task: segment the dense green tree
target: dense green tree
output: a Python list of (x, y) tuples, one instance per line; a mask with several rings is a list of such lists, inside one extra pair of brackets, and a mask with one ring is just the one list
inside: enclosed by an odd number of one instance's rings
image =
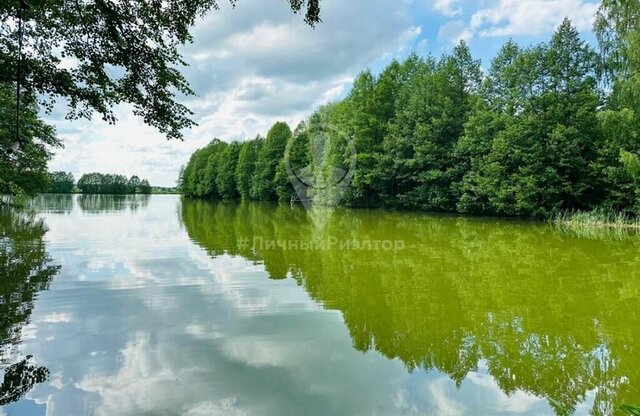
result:
[(495, 208), (493, 204), (494, 200), (490, 190), (497, 189), (500, 183), (502, 168), (491, 160), (490, 156), (499, 134), (506, 131), (507, 124), (511, 121), (511, 117), (506, 113), (493, 111), (488, 103), (483, 100), (477, 100), (468, 120), (465, 126), (465, 132), (454, 148), (454, 156), (456, 160), (458, 174), (462, 174), (461, 178), (453, 184), (453, 190), (456, 194), (457, 200), (456, 209), (463, 213), (488, 214), (494, 213)]
[(243, 200), (251, 199), (252, 181), (255, 173), (258, 156), (264, 140), (258, 136), (257, 138), (243, 142), (239, 154), (235, 172), (235, 180), (238, 193)]
[(601, 138), (597, 113), (599, 97), (596, 87), (595, 68), (595, 54), (587, 44), (579, 39), (577, 31), (565, 20), (548, 45), (522, 50), (511, 42), (506, 44), (493, 62), (490, 72), (483, 86), (484, 101), (476, 104), (473, 114), (466, 126), (465, 134), (456, 147), (460, 169), (464, 171), (462, 179), (457, 185), (458, 199), (457, 208), (463, 212), (489, 213), (504, 215), (523, 215), (544, 216), (561, 209), (575, 209), (588, 207), (597, 202), (600, 190), (594, 187), (597, 183), (594, 173), (597, 146)]
[(392, 173), (388, 174), (389, 161), (384, 157), (383, 142), (389, 131), (389, 124), (395, 120), (397, 102), (401, 91), (424, 63), (417, 55), (412, 55), (404, 62), (393, 61), (377, 78), (368, 71), (363, 72), (356, 80), (343, 108), (346, 116), (339, 127), (342, 134), (350, 136), (357, 151), (355, 171), (352, 184), (345, 196), (345, 204), (355, 206), (375, 206), (387, 203), (396, 196), (387, 192), (389, 187), (395, 187)]
[[(114, 174), (104, 174), (95, 172), (91, 173), (83, 174), (77, 183), (78, 189), (84, 194), (103, 194), (122, 195), (138, 193), (151, 193), (151, 187), (146, 179), (140, 181), (138, 177), (134, 175), (131, 179), (127, 179), (124, 175)], [(132, 182), (138, 184), (136, 188), (131, 187)]]
[(640, 154), (640, 68), (640, 1), (636, 0), (624, 1), (604, 0), (601, 5), (594, 28), (599, 42), (603, 60), (603, 70), (610, 89), (607, 102), (607, 108), (599, 114), (604, 136), (607, 140), (603, 142), (599, 150), (598, 166), (605, 193), (605, 200), (603, 205), (607, 208), (634, 213), (640, 212), (640, 188), (634, 170), (635, 162)]
[(335, 177), (339, 175), (342, 155), (337, 144), (340, 130), (333, 128), (337, 123), (341, 109), (340, 103), (331, 103), (320, 107), (309, 119), (308, 126), (308, 144), (309, 148), (310, 172), (305, 172), (304, 181), (308, 186), (303, 197), (319, 205), (327, 205), (335, 203), (335, 196), (332, 190), (332, 184)]
[(75, 185), (75, 180), (71, 172), (56, 171), (49, 174), (49, 185), (48, 192), (53, 193), (71, 193)]
[(148, 180), (146, 179), (142, 179), (140, 183), (139, 189), (139, 193), (144, 194), (151, 194), (152, 192), (152, 188)]
[(218, 172), (223, 162), (223, 156), (228, 145), (224, 142), (218, 139), (214, 139), (207, 147), (206, 157), (206, 162), (199, 186), (199, 192), (201, 196), (206, 196), (216, 198), (222, 197), (217, 185)]
[[(288, 202), (292, 200), (306, 199), (306, 195), (304, 192), (305, 179), (309, 177), (312, 172), (311, 165), (311, 159), (309, 145), (309, 140), (306, 123), (303, 122), (298, 125), (289, 139), (285, 153), (285, 157), (280, 160), (275, 173), (274, 183), (279, 201)], [(297, 192), (293, 185), (290, 174), (294, 175), (301, 182), (303, 186), (299, 188)], [(298, 192), (302, 193), (299, 196)]]
[(34, 100), (23, 96), (20, 112), (20, 131), (18, 135), (15, 116), (16, 112), (16, 90), (9, 84), (0, 84), (0, 194), (33, 194), (47, 190), (49, 178), (46, 165), (53, 155), (53, 149), (62, 147), (61, 142), (56, 136), (54, 128), (43, 121), (38, 115), (38, 108)]
[(127, 178), (123, 175), (116, 174), (114, 175), (105, 175), (106, 180), (107, 178), (107, 183), (111, 185), (110, 190), (106, 193), (119, 194), (123, 194), (136, 193), (129, 186)]
[(199, 197), (210, 196), (214, 196), (216, 192), (216, 187), (215, 182), (217, 174), (217, 168), (215, 150), (225, 144), (216, 138), (213, 141), (203, 148), (196, 151), (192, 156), (184, 172), (184, 176), (183, 193), (189, 196), (195, 196)]
[(553, 167), (557, 176), (560, 209), (579, 209), (588, 207), (601, 201), (595, 199), (601, 191), (594, 186), (598, 184), (591, 165), (596, 157), (596, 150), (601, 140), (601, 132), (596, 112), (602, 100), (597, 89), (596, 53), (585, 41), (581, 40), (577, 31), (566, 18), (553, 37), (546, 51), (543, 63), (543, 75), (548, 91), (541, 96), (541, 106), (545, 112), (541, 125), (549, 127), (545, 135), (546, 153), (550, 159), (546, 164)]
[(466, 44), (462, 43), (454, 49), (453, 55), (443, 57), (439, 62), (430, 61), (423, 63), (405, 85), (400, 94), (397, 115), (390, 127), (390, 132), (385, 141), (385, 154), (392, 166), (390, 184), (394, 188), (398, 206), (410, 208), (444, 211), (453, 209), (455, 202), (452, 191), (453, 178), (451, 170), (454, 166), (453, 149), (463, 130), (471, 104), (471, 96), (476, 92), (480, 77), (480, 66), (478, 61), (473, 60)]
[[(374, 172), (379, 161), (382, 141), (386, 132), (386, 125), (385, 120), (380, 118), (380, 111), (376, 111), (376, 106), (379, 102), (374, 95), (376, 87), (376, 77), (368, 70), (361, 73), (355, 80), (352, 88), (346, 100), (346, 105), (351, 116), (347, 121), (346, 125), (340, 127), (354, 142), (355, 147), (359, 150), (357, 154), (357, 170), (354, 176), (352, 185), (345, 197), (346, 205), (362, 206), (375, 205), (374, 199), (378, 193), (374, 191), (375, 183)], [(389, 103), (393, 104), (393, 100)], [(389, 104), (388, 100), (385, 104)]]
[(139, 193), (139, 189), (141, 182), (140, 178), (136, 175), (132, 175), (128, 181), (129, 192), (134, 193)]
[[(182, 138), (182, 129), (192, 126), (191, 111), (175, 99), (178, 94), (193, 94), (186, 80), (177, 68), (186, 65), (179, 51), (180, 46), (193, 40), (189, 30), (198, 18), (219, 6), (219, 0), (201, 0), (186, 2), (180, 0), (128, 2), (105, 0), (82, 2), (66, 0), (7, 0), (0, 4), (0, 83), (15, 82), (20, 67), (20, 82), (31, 95), (66, 98), (69, 105), (69, 118), (89, 117), (94, 110), (109, 122), (115, 122), (114, 105), (128, 102), (143, 120), (171, 138)], [(305, 11), (305, 21), (312, 26), (319, 21), (319, 0), (287, 0), (294, 12)], [(18, 59), (20, 32), (22, 36), (22, 66)], [(73, 65), (60, 65), (62, 59), (68, 60)]]
[(219, 162), (216, 180), (216, 184), (218, 192), (221, 198), (226, 199), (236, 199), (239, 195), (236, 184), (235, 174), (242, 145), (240, 142), (232, 142), (221, 152), (221, 161)]
[(178, 179), (177, 177), (176, 184), (176, 189), (181, 193), (183, 193), (185, 182), (185, 171), (187, 167), (186, 165), (182, 165), (179, 170)]
[(252, 183), (251, 194), (252, 198), (259, 200), (277, 200), (275, 177), (277, 167), (283, 157), (288, 142), (292, 135), (292, 133), (288, 125), (283, 122), (276, 122), (269, 131), (261, 147), (257, 158), (255, 172), (252, 179)]
[(93, 194), (102, 193), (101, 186), (103, 182), (103, 174), (95, 172), (97, 173), (91, 173), (83, 174), (78, 181), (77, 185), (79, 189), (82, 193)]
[(638, 71), (637, 67), (632, 61), (632, 55), (636, 54), (638, 44), (633, 45), (632, 37), (640, 31), (640, 0), (603, 0), (598, 11), (594, 25), (594, 31), (598, 40), (602, 57), (602, 71), (608, 81), (615, 81), (617, 77), (627, 78)]
[(203, 152), (203, 149), (197, 149), (191, 156), (188, 163), (184, 168), (180, 182), (180, 189), (182, 194), (188, 196), (197, 196), (196, 191), (196, 181), (198, 174), (198, 170), (202, 168), (201, 164), (201, 160), (199, 155)]
[[(284, 122), (273, 126), (266, 139), (246, 142), (239, 148), (235, 170), (235, 192), (243, 199), (286, 201), (301, 198), (320, 204), (392, 208), (514, 216), (548, 217), (560, 211), (605, 208), (632, 214), (640, 213), (640, 143), (640, 33), (636, 17), (620, 1), (604, 1), (596, 28), (604, 54), (614, 54), (620, 65), (608, 62), (615, 77), (600, 83), (597, 52), (580, 38), (577, 31), (566, 18), (549, 42), (524, 48), (509, 40), (493, 60), (485, 76), (464, 41), (441, 59), (412, 55), (402, 62), (393, 61), (376, 76), (368, 70), (356, 77), (351, 91), (344, 99), (321, 106), (292, 136)], [(181, 175), (185, 196), (219, 196), (207, 180), (211, 167), (234, 166), (235, 155), (209, 146), (196, 152)], [(291, 185), (290, 165), (307, 183), (303, 195)], [(348, 189), (334, 186), (343, 173), (354, 169)], [(226, 184), (225, 197), (234, 197), (229, 176), (214, 186)], [(614, 20), (601, 19), (609, 12)]]

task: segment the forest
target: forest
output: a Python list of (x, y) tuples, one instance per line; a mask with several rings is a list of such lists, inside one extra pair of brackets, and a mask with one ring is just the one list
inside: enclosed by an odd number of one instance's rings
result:
[(67, 193), (78, 192), (85, 194), (111, 194), (115, 195), (138, 194), (151, 194), (153, 189), (148, 180), (142, 179), (135, 175), (128, 179), (123, 175), (115, 174), (91, 173), (83, 174), (76, 184), (73, 174), (70, 172), (57, 171), (49, 173), (48, 178), (48, 187), (47, 192), (52, 193), (59, 193), (63, 194)]
[(264, 137), (229, 143), (216, 139), (195, 152), (180, 172), (179, 187), (184, 196), (223, 199), (288, 201), (307, 198), (320, 205), (338, 201), (328, 188), (297, 196), (288, 176), (287, 164), (311, 178), (314, 184), (326, 183), (332, 173), (356, 164), (351, 184), (338, 202), (349, 207), (374, 207), (486, 215), (548, 218), (560, 212), (603, 210), (634, 216), (640, 213), (640, 141), (640, 31), (634, 29), (639, 23), (620, 13), (613, 2), (604, 2), (594, 25), (599, 49), (583, 40), (567, 18), (546, 43), (524, 47), (510, 41), (504, 44), (485, 71), (464, 41), (440, 58), (412, 55), (402, 61), (393, 61), (377, 75), (368, 70), (361, 73), (344, 99), (322, 106), (293, 130), (283, 122), (276, 123)]
[(149, 194), (153, 191), (147, 179), (141, 179), (135, 175), (128, 179), (123, 175), (115, 174), (88, 173), (81, 176), (77, 183), (77, 187), (82, 194), (112, 194), (116, 195), (131, 194)]

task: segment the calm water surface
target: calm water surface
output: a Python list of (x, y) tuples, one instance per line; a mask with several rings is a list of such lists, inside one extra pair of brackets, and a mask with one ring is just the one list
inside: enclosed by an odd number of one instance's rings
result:
[(34, 200), (35, 216), (0, 213), (0, 366), (5, 375), (0, 391), (0, 415), (246, 415), (250, 416), (323, 415), (494, 415), (613, 414), (621, 403), (640, 403), (640, 237), (607, 234), (577, 235), (544, 224), (367, 211), (337, 211), (331, 217), (311, 218), (303, 209), (285, 206), (181, 201), (177, 196), (115, 197), (48, 195)]

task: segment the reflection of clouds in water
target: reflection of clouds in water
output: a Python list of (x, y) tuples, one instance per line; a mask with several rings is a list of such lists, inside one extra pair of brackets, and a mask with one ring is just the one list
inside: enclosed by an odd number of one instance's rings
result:
[(465, 380), (465, 383), (470, 383), (482, 389), (485, 393), (485, 399), (488, 407), (495, 406), (496, 410), (519, 414), (524, 414), (536, 410), (536, 406), (546, 406), (546, 400), (542, 398), (517, 390), (510, 395), (503, 392), (493, 377), (485, 373), (470, 372)]
[(299, 354), (298, 345), (294, 343), (279, 342), (278, 340), (270, 339), (252, 339), (252, 337), (241, 337), (224, 340), (221, 348), (225, 357), (230, 360), (237, 361), (252, 367), (278, 367), (282, 368), (291, 367), (297, 367), (300, 362), (299, 358), (304, 358), (304, 354)]
[(192, 323), (185, 328), (185, 333), (197, 339), (205, 340), (207, 339), (211, 340), (215, 340), (223, 338), (224, 334), (220, 332), (217, 324), (210, 325), (206, 326), (202, 324), (198, 323)]
[(152, 310), (173, 309), (177, 306), (161, 288), (153, 291), (153, 287), (186, 285), (199, 286), (205, 295), (222, 294), (238, 308), (249, 312), (262, 311), (294, 306), (317, 309), (317, 305), (305, 296), (299, 296), (304, 291), (289, 280), (280, 283), (288, 289), (275, 292), (267, 290), (255, 290), (255, 286), (264, 283), (265, 272), (262, 266), (252, 264), (241, 258), (222, 256), (212, 260), (203, 250), (192, 244), (177, 221), (167, 221), (166, 214), (177, 201), (168, 199), (151, 199), (147, 208), (136, 213), (125, 211), (97, 217), (93, 214), (83, 214), (78, 209), (69, 216), (47, 215), (47, 223), (50, 228), (49, 236), (53, 252), (65, 262), (63, 274), (79, 280), (96, 281), (107, 280), (111, 289), (126, 289), (145, 288), (140, 294), (145, 295), (147, 305)]
[(62, 373), (58, 372), (50, 376), (49, 381), (49, 385), (54, 388), (60, 390), (67, 384), (63, 381), (63, 377)]
[(432, 405), (436, 414), (443, 416), (459, 416), (467, 413), (467, 408), (452, 397), (451, 387), (451, 380), (445, 377), (439, 377), (427, 385), (428, 392), (432, 401)]
[(30, 323), (31, 324), (24, 325), (21, 329), (21, 334), (20, 338), (24, 341), (33, 340), (37, 339), (38, 333), (38, 328), (36, 324)]
[(71, 315), (68, 313), (54, 313), (56, 312), (49, 314), (39, 319), (40, 322), (47, 323), (51, 323), (70, 322), (71, 320)]
[(246, 411), (236, 408), (236, 398), (227, 398), (214, 402), (210, 401), (197, 404), (197, 405), (187, 411), (186, 416), (244, 416), (249, 414)]
[(319, 306), (305, 294), (304, 290), (291, 279), (278, 282), (269, 281), (262, 265), (255, 265), (240, 257), (233, 257), (226, 255), (220, 256), (213, 259), (200, 249), (195, 248), (190, 253), (190, 259), (202, 269), (209, 271), (206, 276), (207, 282), (201, 286), (201, 290), (204, 295), (221, 295), (234, 306), (236, 310), (248, 313), (264, 312), (273, 313), (294, 307), (300, 310), (321, 310)]
[(177, 378), (173, 370), (167, 366), (168, 362), (159, 357), (153, 348), (148, 334), (137, 333), (121, 352), (122, 364), (116, 374), (109, 376), (103, 376), (95, 374), (88, 374), (74, 385), (78, 388), (87, 392), (97, 393), (101, 398), (101, 406), (94, 410), (96, 415), (106, 415), (129, 414), (146, 410), (156, 406), (159, 397), (155, 397), (159, 392), (170, 391)]
[(410, 392), (404, 388), (400, 388), (396, 393), (393, 399), (394, 406), (398, 409), (402, 409), (404, 413), (416, 415), (420, 415), (420, 410), (416, 403), (412, 403), (410, 400)]
[[(271, 415), (304, 414), (311, 406), (317, 414), (433, 414), (465, 414), (466, 410), (480, 408), (500, 412), (550, 414), (548, 407), (537, 407), (538, 399), (516, 392), (507, 398), (483, 367), (464, 382), (459, 392), (449, 377), (419, 371), (409, 374), (400, 360), (390, 360), (375, 352), (362, 353), (355, 350), (340, 312), (321, 309), (293, 279), (270, 281), (263, 266), (239, 257), (224, 255), (213, 258), (190, 241), (174, 216), (166, 218), (173, 201), (151, 199), (148, 207), (134, 214), (126, 212), (115, 217), (90, 215), (49, 216), (51, 251), (64, 265), (59, 279), (54, 282), (53, 292), (39, 300), (33, 321), (50, 324), (33, 330), (30, 346), (56, 371), (48, 388), (38, 388), (29, 396), (47, 405), (47, 416), (66, 416), (74, 406), (87, 405), (89, 415), (139, 414), (143, 412), (196, 415)], [(73, 317), (73, 328), (62, 326)], [(79, 275), (86, 275), (86, 283), (77, 281)], [(56, 336), (45, 343), (46, 335)], [(88, 271), (86, 264), (97, 266)]]

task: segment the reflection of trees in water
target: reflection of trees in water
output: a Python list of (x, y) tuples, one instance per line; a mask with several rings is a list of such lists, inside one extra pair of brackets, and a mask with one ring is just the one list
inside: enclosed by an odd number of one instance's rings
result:
[(32, 356), (28, 356), (21, 361), (6, 368), (3, 381), (0, 387), (0, 406), (8, 404), (17, 401), (33, 388), (34, 385), (46, 381), (49, 375), (49, 370), (42, 366), (38, 366), (31, 363)]
[[(410, 371), (416, 368), (445, 372), (460, 385), (470, 371), (476, 371), (483, 362), (502, 390), (508, 394), (520, 389), (547, 398), (559, 414), (569, 412), (586, 399), (587, 392), (595, 391), (594, 415), (612, 414), (616, 405), (636, 401), (640, 394), (639, 312), (636, 306), (640, 293), (640, 239), (587, 239), (561, 233), (546, 225), (361, 211), (337, 211), (321, 234), (317, 232), (303, 210), (263, 204), (213, 204), (200, 201), (184, 201), (181, 216), (190, 237), (213, 255), (227, 253), (262, 262), (272, 278), (283, 278), (290, 272), (312, 297), (327, 308), (341, 310), (356, 348), (363, 351), (376, 350), (388, 357), (401, 359)], [(236, 243), (242, 239), (304, 241), (333, 237), (340, 241), (403, 239), (407, 249), (398, 252), (345, 250), (336, 245), (322, 250), (285, 249), (276, 247), (254, 253), (251, 246), (239, 248)]]
[(131, 211), (135, 211), (148, 205), (151, 195), (146, 194), (126, 195), (81, 194), (76, 195), (68, 194), (43, 194), (29, 199), (27, 203), (27, 208), (40, 212), (69, 213), (74, 209), (74, 199), (77, 198), (78, 205), (83, 212), (94, 213), (114, 212), (127, 210)]
[(78, 204), (82, 211), (90, 213), (101, 213), (127, 210), (134, 211), (147, 206), (151, 196), (146, 194), (128, 195), (115, 195), (93, 194), (81, 194), (77, 196), (78, 200)]
[[(50, 282), (59, 271), (59, 266), (51, 264), (51, 259), (46, 250), (44, 239), (46, 228), (42, 220), (37, 220), (32, 216), (24, 214), (17, 214), (3, 209), (0, 214), (0, 364), (4, 369), (4, 378), (0, 388), (0, 406), (19, 399), (37, 383), (43, 382), (48, 377), (48, 369), (34, 364), (30, 355), (20, 361), (18, 352), (23, 327), (28, 324), (38, 292), (49, 288)], [(17, 360), (16, 364), (9, 364)]]
[(70, 194), (41, 194), (28, 200), (27, 205), (28, 208), (41, 212), (69, 213), (73, 210), (74, 204), (74, 195)]

